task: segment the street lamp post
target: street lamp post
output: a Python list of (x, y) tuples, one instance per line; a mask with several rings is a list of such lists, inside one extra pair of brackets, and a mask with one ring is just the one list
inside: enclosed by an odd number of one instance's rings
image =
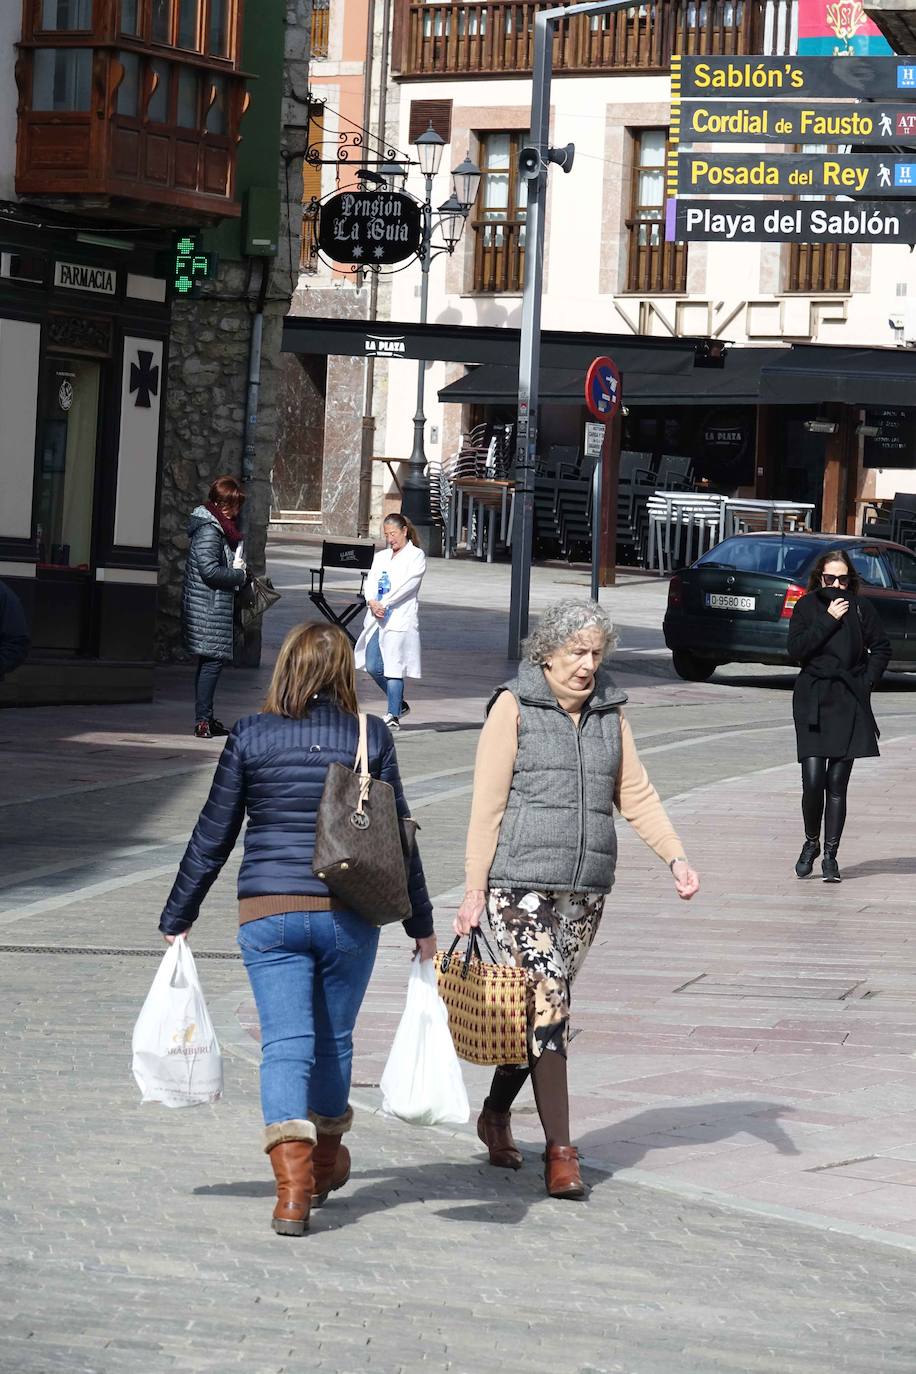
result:
[[(429, 123), (429, 128), (414, 140), (420, 170), (426, 184), (422, 212), (422, 235), (419, 255), (421, 268), (420, 325), (426, 325), (428, 316), (429, 273), (432, 260), (443, 252), (451, 255), (457, 246), (476, 196), (480, 178), (479, 168), (467, 157), (453, 172), (452, 195), (434, 212), (432, 202), (433, 183), (439, 168), (445, 143)], [(426, 534), (424, 542), (429, 543), (429, 529), (432, 524), (429, 481), (425, 448), (425, 385), (426, 359), (418, 360), (416, 410), (413, 419), (413, 444), (402, 483), (402, 512)], [(433, 236), (438, 228), (443, 242), (434, 245)]]

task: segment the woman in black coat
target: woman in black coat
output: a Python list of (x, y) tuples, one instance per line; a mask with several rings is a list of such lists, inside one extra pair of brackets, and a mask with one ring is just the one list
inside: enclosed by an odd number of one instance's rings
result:
[(891, 647), (877, 613), (869, 601), (858, 597), (859, 577), (843, 549), (823, 553), (812, 570), (806, 595), (794, 607), (788, 638), (789, 655), (802, 666), (794, 688), (793, 711), (802, 776), (802, 807), (806, 838), (795, 869), (798, 878), (808, 878), (820, 849), (821, 823), (824, 819), (823, 880), (841, 882), (836, 856), (846, 817), (846, 795), (854, 759), (878, 756), (878, 730), (869, 698), (891, 659)]

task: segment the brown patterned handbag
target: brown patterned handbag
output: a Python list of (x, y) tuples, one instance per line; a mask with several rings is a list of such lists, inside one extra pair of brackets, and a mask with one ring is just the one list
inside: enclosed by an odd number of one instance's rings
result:
[[(455, 957), (455, 950), (461, 937), (456, 937), (447, 952), (435, 955), (439, 993), (448, 1008), (450, 1029), (456, 1052), (460, 1058), (477, 1065), (522, 1065), (528, 1063), (527, 1034), (527, 983), (525, 971), (513, 964), (499, 964), (483, 932), (478, 929), (471, 932), (465, 957)], [(489, 964), (482, 959), (478, 940), (482, 940), (493, 961)]]
[(417, 825), (412, 819), (398, 817), (394, 788), (369, 774), (366, 716), (360, 712), (358, 747), (353, 769), (333, 761), (329, 766), (318, 811), (312, 871), (340, 901), (376, 927), (408, 919), (411, 915), (408, 874)]

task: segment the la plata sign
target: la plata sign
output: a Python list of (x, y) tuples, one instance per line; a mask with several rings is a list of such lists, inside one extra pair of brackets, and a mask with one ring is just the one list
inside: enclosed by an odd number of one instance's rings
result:
[(398, 192), (371, 193), (359, 191), (348, 191), (332, 196), (320, 206), (317, 237), (319, 251), (334, 262), (365, 267), (398, 264), (417, 254), (421, 240), (421, 207), (409, 194)]

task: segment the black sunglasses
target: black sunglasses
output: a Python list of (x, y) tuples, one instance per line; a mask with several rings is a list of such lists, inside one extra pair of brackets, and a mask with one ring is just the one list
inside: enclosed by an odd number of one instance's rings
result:
[(844, 586), (848, 585), (849, 579), (849, 574), (838, 575), (822, 573), (822, 578), (825, 584), (830, 585), (835, 585)]

